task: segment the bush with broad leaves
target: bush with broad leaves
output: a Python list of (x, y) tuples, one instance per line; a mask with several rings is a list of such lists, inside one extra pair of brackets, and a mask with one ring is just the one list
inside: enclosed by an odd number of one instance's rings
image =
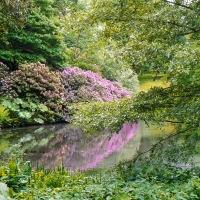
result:
[(66, 103), (65, 90), (62, 81), (61, 72), (50, 71), (48, 67), (40, 63), (29, 64), (25, 63), (20, 65), (18, 70), (8, 73), (7, 76), (1, 79), (1, 88), (0, 90), (2, 95), (6, 98), (20, 98), (29, 101), (37, 103), (41, 103), (45, 105), (52, 111), (56, 114), (60, 115), (65, 116), (65, 111), (64, 106)]

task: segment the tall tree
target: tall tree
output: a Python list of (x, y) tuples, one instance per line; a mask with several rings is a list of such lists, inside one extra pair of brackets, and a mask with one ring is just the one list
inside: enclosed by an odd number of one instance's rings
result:
[[(0, 57), (1, 61), (5, 63), (12, 68), (16, 68), (19, 63), (30, 62), (35, 62), (39, 61), (57, 69), (65, 66), (67, 61), (67, 42), (69, 41), (63, 31), (65, 26), (64, 23), (65, 16), (63, 14), (66, 9), (66, 5), (62, 4), (63, 8), (61, 9), (61, 1), (57, 0), (56, 1), (44, 0), (34, 0), (31, 6), (28, 10), (26, 14), (26, 20), (22, 28), (17, 29), (13, 29), (9, 31), (4, 33), (3, 37), (4, 39), (0, 41)], [(62, 3), (67, 3), (64, 0)]]
[(128, 61), (138, 72), (147, 71), (165, 71), (169, 63), (174, 56), (176, 47), (183, 44), (191, 38), (198, 40), (199, 36), (199, 1), (194, 0), (187, 4), (182, 1), (172, 1), (160, 0), (156, 1), (148, 0), (135, 1), (125, 0), (114, 0), (110, 1), (92, 1), (90, 10), (85, 17), (88, 21), (88, 23), (102, 23), (104, 26), (104, 33), (107, 38), (111, 38), (118, 43), (119, 55)]
[[(141, 119), (159, 122), (169, 122), (177, 126), (177, 130), (189, 130), (194, 133), (198, 132), (200, 117), (200, 104), (199, 100), (200, 90), (200, 84), (199, 80), (200, 74), (200, 50), (199, 46), (200, 30), (200, 2), (195, 0), (185, 3), (185, 1), (172, 1), (160, 0), (154, 1), (150, 0), (132, 1), (120, 1), (115, 0), (111, 1), (97, 1), (90, 10), (94, 13), (87, 13), (87, 16), (91, 16), (91, 23), (100, 22), (105, 24), (104, 32), (106, 36), (116, 41), (120, 50), (122, 56), (138, 71), (147, 71), (154, 73), (158, 71), (167, 73), (170, 84), (169, 88), (154, 88), (146, 93), (141, 93), (133, 100), (127, 101), (111, 116), (119, 116), (120, 120), (115, 120), (110, 125), (119, 127), (119, 123)], [(123, 108), (122, 113), (118, 115), (120, 108)], [(92, 114), (86, 112), (86, 115)], [(83, 114), (82, 117), (86, 118)]]
[(2, 39), (4, 33), (7, 32), (12, 29), (17, 28), (21, 28), (25, 22), (26, 20), (26, 14), (30, 5), (32, 0), (17, 0), (19, 1), (13, 0), (1, 0), (0, 5), (0, 38)]

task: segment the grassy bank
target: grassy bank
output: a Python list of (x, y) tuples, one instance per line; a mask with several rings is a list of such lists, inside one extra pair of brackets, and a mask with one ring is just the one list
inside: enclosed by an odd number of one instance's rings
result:
[(152, 74), (141, 74), (143, 75), (139, 75), (138, 77), (140, 85), (140, 91), (146, 91), (150, 89), (152, 87), (166, 87), (170, 84), (166, 82), (167, 75), (163, 74), (156, 75)]

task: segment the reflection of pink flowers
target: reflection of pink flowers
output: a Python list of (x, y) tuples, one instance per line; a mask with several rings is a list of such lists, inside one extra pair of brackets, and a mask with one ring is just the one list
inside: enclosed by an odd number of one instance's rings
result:
[[(81, 170), (85, 170), (87, 169), (96, 167), (98, 163), (100, 163), (104, 158), (108, 156), (112, 153), (120, 151), (122, 147), (128, 143), (131, 138), (135, 135), (139, 127), (139, 125), (137, 124), (124, 124), (122, 128), (118, 134), (114, 134), (111, 138), (110, 140), (105, 141), (105, 140), (100, 142), (94, 149), (90, 149), (90, 151), (84, 155), (89, 156), (92, 158), (91, 162), (90, 162), (85, 166), (80, 167)], [(102, 152), (101, 149), (99, 152), (99, 147), (102, 148)]]
[(42, 155), (42, 157), (38, 160), (39, 164), (44, 164), (46, 168), (53, 168), (64, 163), (65, 167), (73, 171), (77, 169), (84, 170), (94, 168), (105, 158), (115, 152), (119, 152), (125, 144), (126, 145), (130, 140), (137, 132), (140, 124), (124, 124), (122, 128), (119, 133), (111, 134), (107, 132), (96, 137), (91, 138), (87, 140), (82, 133), (81, 135), (77, 130), (73, 130), (73, 132), (67, 128), (65, 128), (60, 131), (55, 133), (55, 137), (51, 139), (48, 144), (43, 147), (45, 151)]

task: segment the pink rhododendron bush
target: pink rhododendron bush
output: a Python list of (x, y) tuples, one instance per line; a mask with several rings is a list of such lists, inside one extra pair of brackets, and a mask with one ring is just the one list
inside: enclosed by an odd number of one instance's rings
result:
[(65, 90), (62, 81), (61, 72), (50, 71), (48, 67), (40, 63), (28, 64), (27, 63), (19, 65), (18, 70), (8, 73), (8, 69), (3, 65), (0, 66), (1, 73), (8, 74), (4, 77), (1, 77), (0, 90), (1, 95), (5, 98), (9, 98), (13, 99), (20, 98), (27, 101), (27, 102), (42, 103), (48, 107), (52, 111), (57, 114), (63, 114), (63, 106), (66, 102), (65, 94), (64, 96)]
[(5, 82), (5, 78), (9, 76), (9, 69), (6, 65), (1, 62), (0, 63), (0, 97), (4, 95), (6, 93), (4, 92), (9, 93), (11, 92), (9, 90), (8, 92), (8, 87), (6, 83)]
[(120, 84), (121, 83), (110, 81), (91, 71), (84, 71), (81, 69), (77, 67), (72, 68), (68, 67), (62, 72), (62, 74), (64, 86), (66, 90), (66, 97), (68, 101), (73, 102), (77, 101), (88, 102), (93, 100), (102, 101), (112, 101), (117, 100), (121, 98), (128, 97), (132, 96), (131, 95), (128, 91), (124, 90)]
[(112, 82), (100, 76), (96, 73), (89, 71), (85, 71), (76, 67), (72, 68), (68, 67), (61, 72), (59, 71), (52, 71), (46, 66), (40, 63), (27, 64), (29, 63), (19, 64), (18, 70), (10, 71), (8, 67), (2, 63), (0, 63), (0, 105), (5, 106), (10, 110), (15, 119), (23, 121), (21, 124), (36, 122), (43, 123), (47, 121), (57, 121), (61, 119), (67, 120), (71, 111), (67, 107), (68, 103), (98, 101), (114, 101), (126, 97), (130, 97), (130, 93), (122, 88), (118, 82)]

